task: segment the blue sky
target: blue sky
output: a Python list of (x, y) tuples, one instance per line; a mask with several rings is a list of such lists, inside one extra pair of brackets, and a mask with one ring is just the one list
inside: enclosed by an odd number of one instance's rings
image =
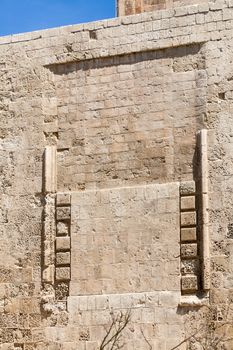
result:
[(37, 30), (60, 26), (80, 23), (115, 17), (115, 0), (0, 0), (0, 36)]

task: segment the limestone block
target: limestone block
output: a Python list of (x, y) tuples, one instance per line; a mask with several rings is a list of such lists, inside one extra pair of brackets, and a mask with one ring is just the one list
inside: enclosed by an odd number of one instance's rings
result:
[(190, 258), (197, 257), (197, 244), (193, 243), (194, 244), (181, 244), (181, 257), (184, 258)]
[(70, 250), (71, 243), (70, 242), (70, 237), (57, 237), (56, 240), (56, 249), (57, 251)]
[(44, 97), (42, 101), (43, 114), (46, 116), (56, 116), (57, 114), (57, 98), (55, 97), (46, 98)]
[(181, 239), (182, 243), (184, 241), (196, 241), (197, 237), (196, 231), (196, 227), (189, 227), (187, 228), (181, 228)]
[(199, 261), (196, 259), (186, 259), (181, 261), (181, 271), (182, 275), (191, 275), (189, 274), (197, 275), (199, 266)]
[(56, 192), (57, 188), (57, 151), (56, 146), (47, 146), (45, 150), (45, 160), (44, 169), (45, 167), (44, 179), (45, 185), (44, 183), (45, 191), (46, 192)]
[(182, 291), (185, 292), (190, 292), (198, 290), (198, 281), (197, 276), (183, 276), (181, 280)]
[(69, 281), (62, 281), (58, 283), (56, 283), (55, 289), (55, 293), (57, 300), (67, 300), (67, 298), (69, 295)]
[(68, 223), (64, 222), (58, 222), (57, 225), (57, 236), (64, 236), (69, 234), (69, 227)]
[(59, 281), (65, 281), (70, 280), (70, 267), (59, 267), (57, 268), (56, 269), (56, 280)]
[(55, 266), (51, 265), (47, 267), (43, 270), (43, 281), (49, 283), (53, 283), (54, 279), (54, 267)]
[(191, 226), (195, 226), (196, 224), (196, 212), (182, 212), (181, 215), (181, 227)]
[(181, 209), (182, 211), (189, 210), (195, 210), (195, 196), (184, 196), (186, 197), (181, 197), (181, 201), (180, 206), (181, 204)]
[(53, 262), (53, 258), (51, 253), (51, 249), (45, 249), (44, 252), (44, 266), (46, 267), (52, 264)]
[(68, 193), (58, 193), (56, 199), (56, 204), (57, 206), (70, 205), (71, 199), (71, 195)]
[(196, 189), (195, 186), (195, 182), (193, 181), (188, 181), (186, 182), (181, 182), (180, 185), (180, 195), (182, 196), (191, 195), (195, 194)]
[[(173, 290), (173, 288), (180, 288), (179, 256), (180, 252), (179, 201), (179, 183), (152, 185), (129, 187), (123, 187), (111, 189), (76, 192), (72, 197), (72, 233), (76, 232), (72, 236), (72, 273), (71, 290), (72, 294), (103, 294), (126, 293), (159, 290)], [(164, 265), (161, 261), (167, 261), (171, 260), (171, 255), (177, 257), (173, 260), (170, 274), (174, 274), (174, 279), (163, 275)], [(158, 216), (157, 209), (160, 202), (164, 203), (164, 211)], [(170, 207), (173, 197), (177, 205)], [(172, 243), (170, 233), (172, 229), (173, 235)], [(105, 195), (103, 200), (103, 191)], [(157, 237), (161, 238), (160, 242)]]
[(70, 207), (58, 207), (56, 211), (56, 214), (57, 220), (69, 220), (71, 216), (71, 211)]
[(60, 252), (56, 254), (56, 264), (59, 265), (66, 265), (70, 264), (70, 252)]

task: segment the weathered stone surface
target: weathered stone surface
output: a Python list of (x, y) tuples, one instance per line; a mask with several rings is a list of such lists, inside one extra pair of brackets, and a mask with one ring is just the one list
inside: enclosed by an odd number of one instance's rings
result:
[[(72, 195), (71, 252), (71, 267), (72, 271), (71, 286), (72, 294), (83, 295), (109, 293), (122, 293), (149, 292), (161, 290), (177, 290), (180, 286), (179, 255), (180, 250), (179, 239), (180, 234), (179, 227), (179, 186), (176, 182), (168, 184), (139, 186), (135, 187), (125, 187), (100, 191), (77, 192)], [(164, 276), (164, 265), (168, 268), (172, 275)], [(159, 218), (156, 219), (156, 214), (159, 210)], [(161, 238), (157, 238), (161, 231)], [(171, 231), (173, 238), (171, 243)]]
[(57, 253), (56, 256), (56, 264), (59, 265), (65, 265), (70, 264), (70, 252), (59, 252), (61, 253)]
[(185, 260), (182, 260), (181, 265), (181, 269), (182, 275), (198, 275), (199, 270), (200, 268), (199, 261), (195, 259), (189, 259)]
[(66, 222), (58, 222), (57, 225), (57, 236), (65, 236), (69, 234), (69, 224)]
[(194, 195), (196, 191), (196, 189), (195, 182), (193, 181), (184, 181), (186, 182), (181, 182), (180, 185), (180, 192), (181, 196), (192, 195)]
[(70, 280), (70, 267), (57, 267), (56, 270), (56, 280), (59, 281), (65, 281)]
[(183, 244), (185, 243), (181, 244), (181, 257), (184, 258), (190, 258), (197, 257), (197, 245), (196, 243), (190, 244)]
[[(200, 3), (208, 4), (208, 0), (118, 0), (118, 12), (119, 16), (129, 15), (136, 14), (144, 12), (148, 12), (161, 10), (174, 8), (182, 6), (195, 4)], [(188, 13), (185, 9), (182, 8), (178, 8), (175, 13), (175, 14), (183, 16)], [(216, 4), (211, 6), (211, 8), (216, 10), (222, 8), (222, 6), (216, 6)], [(197, 12), (194, 8), (193, 13)]]
[(190, 292), (198, 290), (198, 284), (197, 277), (195, 276), (183, 276), (182, 279), (182, 290), (184, 291), (188, 291)]
[(57, 207), (56, 212), (56, 214), (57, 220), (69, 220), (70, 218), (70, 207)]
[[(136, 1), (127, 1), (128, 13), (153, 10), (157, 11), (103, 21), (0, 38), (0, 234), (0, 349), (45, 350), (98, 349), (114, 315), (131, 310), (131, 321), (122, 338), (128, 350), (145, 349), (150, 345), (156, 349), (172, 349), (209, 320), (203, 310), (211, 309), (211, 325), (228, 324), (225, 311), (232, 302), (233, 281), (232, 277), (233, 167), (232, 85), (233, 73), (233, 0), (201, 1), (197, 0), (167, 1)], [(210, 260), (203, 263), (203, 237), (204, 227), (210, 229)], [(56, 253), (67, 253), (71, 249), (71, 269), (59, 270), (66, 265), (56, 266)], [(208, 139), (203, 148), (198, 144), (196, 133), (205, 128)], [(203, 173), (200, 169), (200, 160), (206, 156), (205, 178), (208, 190), (203, 185)], [(212, 266), (208, 277), (202, 273), (206, 262)], [(211, 277), (210, 301), (204, 282)], [(192, 196), (197, 196), (197, 208), (189, 201)], [(233, 349), (231, 341), (218, 347)], [(184, 348), (198, 348), (198, 344), (183, 344)], [(180, 221), (183, 226), (181, 230), (182, 255), (180, 258)], [(48, 147), (54, 151), (48, 158), (44, 155)], [(209, 308), (200, 307), (204, 300), (210, 303)], [(67, 256), (58, 255), (61, 262), (69, 260)], [(186, 294), (185, 310), (181, 294)], [(200, 234), (196, 242), (195, 226)], [(70, 200), (68, 193), (74, 198), (70, 209)], [(208, 217), (208, 222), (203, 214), (203, 206)], [(196, 256), (196, 243), (201, 257)], [(149, 343), (144, 340), (142, 330)], [(181, 202), (178, 193), (179, 182)], [(197, 210), (199, 223), (195, 217)]]

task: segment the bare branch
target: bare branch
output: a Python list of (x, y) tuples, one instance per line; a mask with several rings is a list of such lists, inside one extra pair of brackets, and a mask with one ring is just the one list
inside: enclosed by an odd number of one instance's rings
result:
[(143, 337), (145, 341), (149, 347), (150, 350), (152, 350), (152, 345), (150, 344), (143, 331), (141, 327), (141, 332)]
[(104, 350), (108, 346), (110, 346), (110, 350), (121, 349), (124, 345), (125, 344), (120, 344), (120, 341), (124, 330), (130, 321), (131, 315), (131, 310), (128, 310), (126, 314), (125, 314), (121, 312), (116, 316), (112, 315), (112, 321), (100, 346), (99, 350)]

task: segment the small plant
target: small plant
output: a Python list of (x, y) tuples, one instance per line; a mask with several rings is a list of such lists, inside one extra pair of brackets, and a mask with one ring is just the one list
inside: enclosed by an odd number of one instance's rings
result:
[(221, 310), (214, 305), (209, 306), (203, 306), (203, 310), (199, 315), (199, 319), (193, 318), (191, 326), (189, 324), (189, 328), (193, 329), (193, 332), (186, 338), (176, 346), (171, 349), (172, 350), (179, 349), (180, 345), (187, 344), (187, 350), (223, 350), (232, 349), (232, 343), (230, 348), (229, 346), (231, 341), (233, 341), (233, 337), (229, 336), (229, 334), (233, 334), (233, 321), (232, 310), (231, 305), (227, 306)]
[(118, 350), (123, 348), (125, 344), (122, 340), (123, 332), (129, 323), (131, 318), (131, 310), (130, 310), (125, 313), (121, 312), (120, 312), (116, 315), (112, 314), (112, 321), (109, 327), (106, 331), (106, 334), (99, 348), (99, 350)]

